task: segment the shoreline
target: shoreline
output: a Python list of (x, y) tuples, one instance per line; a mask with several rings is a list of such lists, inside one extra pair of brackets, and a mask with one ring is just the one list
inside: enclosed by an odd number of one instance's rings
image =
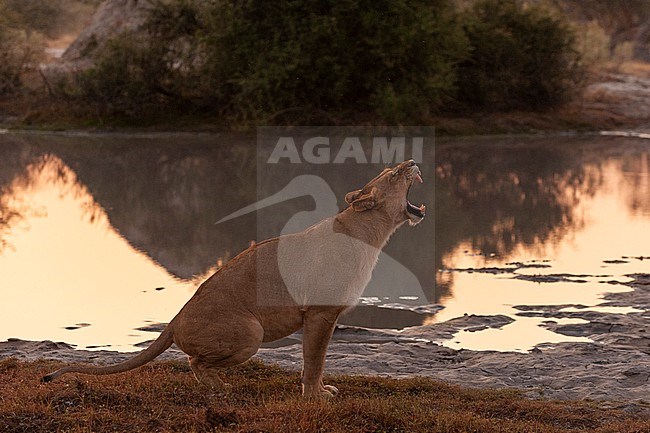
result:
[[(518, 306), (521, 315), (529, 316), (534, 314), (549, 319), (544, 325), (560, 334), (588, 337), (593, 342), (570, 342), (538, 345), (527, 353), (511, 352), (456, 350), (439, 345), (431, 340), (447, 338), (457, 332), (490, 328), (497, 329), (511, 323), (512, 319), (506, 316), (482, 316), (470, 315), (431, 325), (407, 328), (402, 331), (384, 330), (339, 326), (329, 346), (326, 370), (327, 375), (367, 375), (391, 377), (427, 377), (470, 388), (518, 388), (529, 398), (595, 400), (609, 407), (650, 414), (650, 332), (645, 331), (650, 328), (650, 274), (632, 274), (633, 281), (623, 284), (632, 287), (632, 291), (605, 294), (601, 306), (629, 306), (642, 311), (625, 314), (597, 312), (589, 309), (567, 312), (558, 311), (563, 306)], [(65, 343), (46, 341), (39, 342), (12, 339), (0, 343), (0, 359), (9, 357), (29, 361), (44, 359), (66, 362), (93, 362), (108, 364), (131, 358), (133, 354), (103, 350), (99, 351), (77, 350)], [(255, 359), (294, 371), (301, 369), (302, 357), (299, 336), (295, 335), (280, 347), (260, 349)], [(172, 346), (156, 360), (185, 360), (184, 353)], [(586, 323), (572, 324), (558, 324), (551, 319), (566, 317), (583, 319)]]
[[(530, 112), (518, 111), (502, 112), (444, 113), (433, 115), (427, 123), (436, 127), (436, 135), (443, 137), (466, 137), (479, 136), (560, 134), (567, 133), (587, 134), (610, 130), (635, 131), (648, 131), (650, 127), (650, 87), (650, 68), (647, 63), (629, 62), (612, 69), (599, 70), (579, 96), (564, 106), (544, 111)], [(131, 135), (167, 133), (214, 134), (254, 134), (256, 127), (252, 125), (230, 125), (217, 118), (168, 113), (139, 123), (122, 119), (95, 119), (91, 116), (71, 113), (80, 108), (68, 103), (27, 94), (0, 99), (0, 130), (38, 132), (50, 132), (85, 134), (127, 134)], [(48, 106), (52, 104), (57, 107), (39, 110), (34, 106)]]

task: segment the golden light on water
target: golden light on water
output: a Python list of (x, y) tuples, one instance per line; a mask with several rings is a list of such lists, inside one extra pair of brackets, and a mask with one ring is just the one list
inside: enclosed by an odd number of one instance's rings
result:
[[(29, 167), (25, 176), (13, 183), (4, 198), (7, 208), (16, 210), (22, 215), (4, 236), (5, 247), (0, 261), (3, 289), (0, 293), (0, 304), (11, 309), (0, 316), (0, 339), (19, 337), (23, 339), (64, 341), (84, 347), (110, 344), (112, 348), (124, 351), (135, 350), (133, 344), (155, 337), (155, 334), (134, 330), (150, 323), (169, 321), (192, 294), (194, 283), (179, 281), (145, 254), (133, 248), (111, 225), (106, 214), (94, 201), (87, 189), (78, 183), (74, 173), (57, 158), (49, 156), (41, 165)], [(91, 324), (74, 330), (64, 329), (79, 324)]]
[[(592, 307), (603, 302), (602, 297), (605, 292), (630, 291), (627, 286), (603, 284), (607, 281), (630, 281), (626, 274), (638, 272), (650, 272), (650, 260), (643, 260), (650, 250), (650, 224), (647, 213), (635, 211), (625, 204), (632, 194), (638, 196), (638, 179), (648, 179), (648, 153), (639, 159), (641, 172), (626, 173), (620, 161), (611, 161), (601, 168), (604, 182), (593, 197), (584, 199), (572, 211), (584, 219), (584, 226), (560, 241), (528, 248), (520, 245), (507, 259), (472, 254), (472, 244), (462, 243), (442, 260), (445, 268), (507, 267), (514, 261), (551, 265), (547, 268), (521, 268), (516, 274), (564, 274), (577, 276), (567, 278), (586, 282), (564, 282), (542, 283), (513, 279), (511, 274), (497, 275), (482, 273), (453, 272), (453, 296), (445, 300), (445, 308), (428, 323), (445, 321), (466, 313), (490, 315), (503, 314), (516, 318), (515, 322), (497, 330), (493, 329), (477, 332), (461, 332), (445, 344), (451, 347), (481, 350), (528, 350), (539, 342), (586, 341), (584, 337), (573, 337), (556, 334), (539, 326), (546, 319), (516, 316), (516, 305), (536, 305), (540, 306), (574, 304)], [(605, 312), (625, 314), (636, 310), (625, 307), (595, 307), (589, 309)], [(649, 196), (640, 201), (646, 208), (650, 200)], [(447, 272), (442, 272), (438, 279), (450, 278)], [(606, 263), (605, 260), (620, 260), (622, 263)], [(569, 323), (564, 319), (551, 319), (559, 323)]]
[[(81, 347), (110, 345), (111, 349), (124, 351), (139, 350), (133, 345), (156, 337), (156, 333), (136, 330), (151, 323), (168, 322), (187, 301), (204, 276), (245, 247), (255, 235), (249, 224), (214, 226), (216, 220), (255, 200), (254, 178), (238, 169), (219, 171), (219, 162), (229, 154), (207, 152), (212, 146), (165, 147), (147, 140), (115, 144), (110, 136), (89, 146), (85, 138), (67, 148), (68, 137), (53, 145), (58, 156), (46, 152), (48, 142), (3, 148), (0, 206), (0, 306), (0, 340), (15, 337), (23, 339), (64, 341)], [(587, 156), (579, 148), (565, 152), (544, 142), (532, 147), (543, 152), (530, 157), (527, 148), (453, 148), (439, 164), (442, 175), (432, 187), (445, 198), (419, 227), (399, 229), (385, 251), (419, 278), (422, 287), (415, 298), (398, 281), (376, 302), (415, 305), (440, 302), (446, 308), (426, 318), (425, 325), (469, 314), (508, 315), (516, 321), (501, 328), (459, 333), (444, 344), (456, 348), (504, 350), (526, 350), (541, 342), (577, 341), (584, 339), (557, 334), (539, 326), (546, 318), (517, 316), (516, 305), (585, 305), (591, 310), (627, 314), (630, 308), (598, 306), (604, 293), (629, 289), (625, 286), (605, 283), (626, 280), (626, 273), (650, 272), (650, 153), (622, 142), (620, 150)], [(422, 324), (423, 315), (386, 308), (358, 310), (358, 326), (402, 328)], [(506, 267), (511, 262), (538, 263), (550, 268), (519, 268), (515, 274), (567, 274), (568, 281), (543, 283), (514, 279), (512, 273), (497, 274), (448, 271), (444, 268)], [(345, 186), (357, 180), (353, 173), (345, 172), (338, 181)], [(270, 226), (278, 226), (271, 210), (265, 214)], [(424, 189), (427, 204), (435, 200)], [(113, 173), (121, 173), (124, 179), (112, 179)], [(548, 165), (540, 168), (538, 162), (547, 159)], [(219, 191), (223, 184), (237, 187)], [(564, 324), (570, 319), (551, 319)]]

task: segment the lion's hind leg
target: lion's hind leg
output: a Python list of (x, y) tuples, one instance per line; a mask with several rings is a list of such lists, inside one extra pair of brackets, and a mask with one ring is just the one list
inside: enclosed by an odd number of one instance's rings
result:
[(220, 378), (219, 373), (220, 367), (213, 365), (210, 361), (200, 357), (190, 357), (189, 360), (191, 368), (197, 381), (219, 392), (227, 392), (230, 387), (230, 385), (226, 383)]
[(203, 344), (194, 344), (189, 354), (190, 366), (197, 380), (201, 383), (222, 392), (226, 392), (229, 386), (219, 376), (221, 369), (241, 364), (253, 356), (257, 351), (263, 340), (264, 331), (258, 321), (250, 320), (238, 323), (241, 326), (233, 326), (232, 331), (227, 333), (215, 326), (206, 328), (216, 338), (204, 340)]

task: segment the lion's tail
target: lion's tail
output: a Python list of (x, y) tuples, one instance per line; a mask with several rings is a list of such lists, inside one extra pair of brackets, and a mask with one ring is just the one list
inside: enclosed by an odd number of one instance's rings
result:
[(149, 347), (142, 351), (132, 358), (123, 362), (114, 365), (104, 366), (78, 365), (67, 366), (45, 376), (40, 379), (44, 382), (49, 382), (66, 373), (79, 373), (97, 375), (104, 375), (125, 372), (143, 365), (157, 357), (172, 345), (173, 341), (173, 334), (171, 322), (161, 334)]

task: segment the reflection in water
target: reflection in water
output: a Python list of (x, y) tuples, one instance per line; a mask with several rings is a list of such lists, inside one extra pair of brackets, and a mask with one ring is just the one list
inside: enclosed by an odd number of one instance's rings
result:
[[(140, 137), (112, 135), (102, 136), (0, 135), (0, 274), (3, 282), (0, 303), (12, 309), (0, 317), (0, 338), (55, 339), (82, 345), (107, 344), (128, 351), (136, 343), (156, 336), (136, 329), (150, 322), (168, 321), (189, 297), (203, 275), (247, 246), (251, 240), (277, 235), (291, 215), (315, 208), (309, 196), (295, 199), (215, 226), (213, 222), (286, 186), (288, 180), (280, 177), (256, 188), (254, 138), (237, 136), (192, 135)], [(365, 293), (382, 301), (409, 304), (443, 303), (447, 307), (434, 317), (366, 307), (342, 320), (359, 326), (400, 327), (449, 319), (466, 313), (511, 315), (518, 320), (502, 329), (460, 334), (448, 344), (454, 347), (525, 349), (538, 342), (572, 339), (540, 328), (538, 319), (515, 317), (517, 304), (599, 304), (599, 294), (617, 287), (598, 282), (606, 278), (589, 279), (588, 283), (565, 282), (544, 284), (512, 279), (512, 275), (438, 271), (443, 269), (506, 265), (510, 262), (546, 259), (551, 268), (519, 269), (517, 273), (557, 273), (622, 275), (633, 272), (649, 272), (650, 261), (628, 259), (616, 265), (602, 260), (650, 255), (650, 181), (646, 143), (637, 139), (604, 137), (451, 140), (425, 152), (422, 168), (426, 184), (411, 193), (412, 201), (428, 203), (428, 217), (418, 227), (401, 229), (384, 250), (398, 265), (406, 266), (418, 281), (407, 282), (399, 277), (384, 281), (392, 290)], [(342, 194), (363, 184), (377, 167), (342, 166), (327, 180), (342, 207)], [(285, 174), (289, 180), (307, 167), (298, 164)], [(411, 292), (414, 286), (423, 288), (417, 296)]]
[(131, 345), (150, 338), (150, 334), (134, 329), (150, 322), (168, 321), (192, 293), (192, 284), (180, 281), (144, 254), (136, 250), (111, 227), (107, 215), (96, 203), (86, 188), (78, 183), (75, 174), (56, 157), (46, 154), (26, 168), (25, 172), (3, 190), (4, 211), (21, 213), (22, 219), (8, 226), (3, 240), (9, 247), (4, 249), (0, 263), (0, 273), (3, 277), (2, 305), (15, 307), (16, 314), (3, 314), (0, 318), (1, 338), (16, 337), (39, 340), (46, 339), (64, 340), (81, 346), (109, 344), (122, 350), (134, 350)]
[[(479, 332), (462, 331), (449, 341), (445, 342), (444, 346), (456, 349), (467, 348), (473, 350), (520, 351), (526, 351), (539, 342), (551, 343), (570, 342), (589, 342), (587, 337), (572, 337), (558, 334), (539, 327), (539, 320), (528, 318), (519, 318), (502, 329), (489, 329)], [(566, 324), (585, 323), (586, 321), (578, 319), (552, 319), (559, 324)]]
[[(565, 146), (544, 142), (539, 145), (512, 143), (497, 147), (484, 144), (470, 148), (456, 145), (438, 147), (436, 158), (436, 172), (438, 180), (436, 187), (436, 268), (441, 268), (444, 260), (450, 266), (448, 255), (462, 243), (467, 250), (502, 257), (512, 256), (515, 249), (524, 247), (535, 255), (543, 256), (547, 247), (561, 243), (567, 235), (572, 235), (584, 226), (584, 215), (577, 210), (581, 203), (590, 198), (602, 183), (601, 172), (586, 164), (584, 149), (568, 151)], [(452, 275), (438, 274), (436, 300), (443, 298), (454, 284)]]
[(88, 146), (86, 137), (57, 144), (55, 152), (77, 175), (79, 179), (106, 211), (112, 225), (136, 248), (146, 252), (176, 276), (186, 279), (204, 273), (220, 258), (226, 260), (247, 247), (255, 232), (255, 217), (243, 218), (226, 227), (215, 226), (214, 222), (222, 216), (239, 208), (241, 203), (252, 202), (255, 195), (254, 149), (245, 137), (231, 136), (224, 137), (184, 135), (177, 137), (171, 136), (161, 138), (95, 137), (95, 142)]
[[(629, 289), (603, 283), (611, 279), (625, 280), (624, 274), (650, 271), (650, 263), (632, 260), (627, 263), (608, 264), (603, 260), (648, 255), (650, 242), (650, 223), (648, 215), (638, 211), (650, 205), (650, 196), (639, 194), (641, 178), (646, 183), (644, 162), (648, 155), (643, 146), (577, 146), (547, 146), (543, 149), (492, 149), (492, 156), (474, 149), (466, 153), (484, 162), (485, 167), (456, 170), (448, 198), (470, 214), (464, 226), (462, 217), (455, 221), (465, 228), (464, 233), (451, 239), (441, 258), (440, 269), (503, 267), (514, 261), (545, 265), (549, 268), (523, 268), (515, 272), (523, 274), (560, 274), (611, 275), (612, 277), (585, 278), (587, 283), (562, 282), (542, 284), (514, 279), (510, 273), (500, 275), (460, 272), (439, 272), (437, 278), (443, 288), (451, 287), (450, 295), (443, 301), (446, 308), (428, 322), (447, 320), (465, 313), (482, 314), (507, 314), (518, 320), (502, 329), (476, 333), (462, 332), (445, 344), (456, 348), (525, 350), (540, 342), (577, 341), (581, 339), (557, 335), (539, 327), (541, 319), (514, 316), (518, 311), (512, 307), (518, 305), (544, 305), (577, 304), (592, 306), (599, 304), (601, 293)], [(442, 177), (450, 172), (448, 160), (444, 159)], [(630, 311), (619, 307), (616, 312), (624, 314)]]
[(650, 217), (650, 156), (649, 152), (645, 151), (632, 158), (626, 158), (620, 165), (620, 170), (623, 174), (621, 181), (624, 183), (620, 186), (620, 190), (624, 191), (626, 195), (626, 204), (634, 214), (639, 214), (646, 217)]

